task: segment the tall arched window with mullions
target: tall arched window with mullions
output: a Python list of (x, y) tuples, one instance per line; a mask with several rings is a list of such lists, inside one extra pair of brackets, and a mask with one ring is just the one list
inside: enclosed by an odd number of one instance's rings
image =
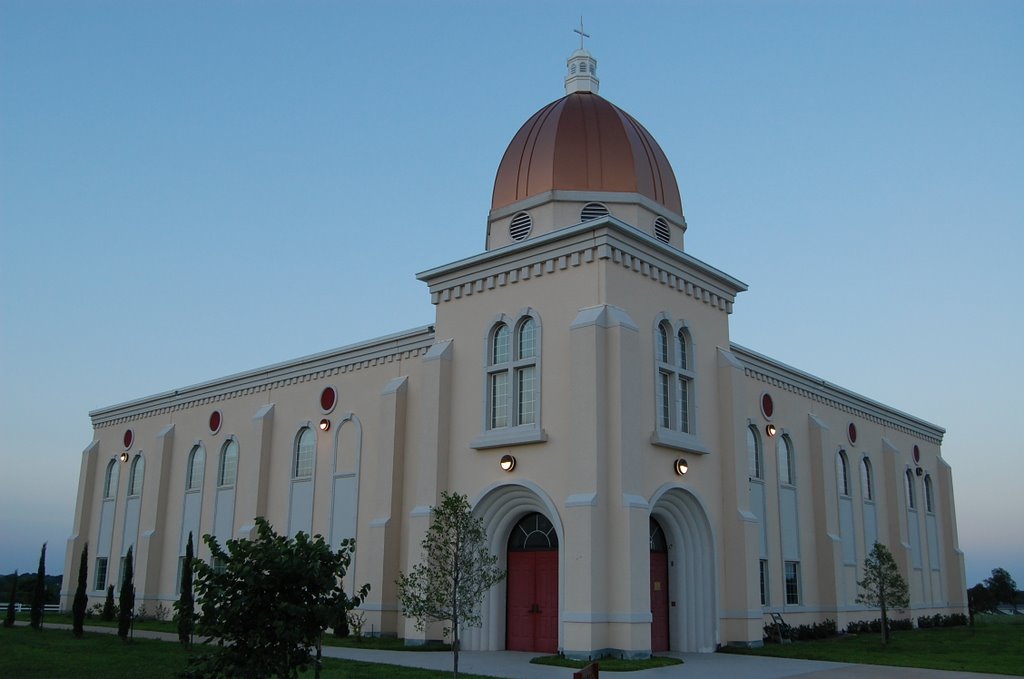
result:
[(196, 444), (191, 450), (188, 461), (186, 479), (186, 491), (201, 490), (204, 478), (205, 464), (205, 451), (202, 445)]
[(694, 434), (694, 390), (693, 349), (691, 340), (684, 325), (674, 326), (667, 318), (657, 322), (655, 330), (655, 382), (656, 424), (658, 429), (687, 434)]
[(541, 428), (541, 360), (542, 346), (540, 317), (531, 309), (525, 309), (515, 318), (502, 314), (492, 322), (486, 337), (484, 375), (485, 373), (483, 432), (470, 444), (474, 449), (544, 441), (546, 437)]
[(213, 534), (221, 544), (232, 537), (234, 532), (234, 512), (236, 493), (236, 483), (239, 449), (239, 445), (234, 436), (230, 436), (221, 446), (217, 469), (217, 485), (215, 495), (215, 502), (213, 528)]
[(316, 461), (317, 435), (311, 423), (300, 428), (295, 437), (291, 470), (291, 491), (289, 517), (289, 536), (294, 537), (300, 531), (308, 534), (312, 532), (313, 493), (314, 489), (313, 479)]
[(746, 444), (748, 459), (748, 473), (750, 478), (760, 480), (764, 478), (763, 458), (759, 433), (755, 426), (752, 425), (747, 428), (746, 437)]
[(837, 454), (836, 459), (837, 489), (840, 496), (846, 497), (850, 497), (850, 485), (848, 465), (848, 460), (844, 451), (840, 450)]

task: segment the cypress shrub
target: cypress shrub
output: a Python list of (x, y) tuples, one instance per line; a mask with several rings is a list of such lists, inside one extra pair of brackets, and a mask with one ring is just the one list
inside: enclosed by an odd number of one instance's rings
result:
[(83, 548), (80, 560), (77, 587), (74, 597), (72, 612), (73, 622), (73, 633), (75, 637), (79, 638), (83, 636), (83, 629), (88, 601), (88, 597), (86, 593), (87, 587), (87, 569), (88, 547), (86, 542)]

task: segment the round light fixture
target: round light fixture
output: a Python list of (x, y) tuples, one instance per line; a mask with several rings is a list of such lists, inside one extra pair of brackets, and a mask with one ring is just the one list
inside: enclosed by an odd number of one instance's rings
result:
[(774, 437), (777, 433), (777, 429), (775, 425), (771, 423), (766, 425), (765, 430), (768, 437)]
[(688, 464), (685, 459), (679, 458), (674, 461), (674, 470), (676, 474), (682, 476), (688, 472)]
[(128, 452), (122, 452), (119, 456), (119, 458), (122, 463), (126, 463), (128, 461), (129, 457), (129, 456)]
[(499, 463), (500, 467), (503, 471), (510, 472), (515, 468), (516, 464), (516, 458), (510, 454), (504, 454), (501, 458)]
[(319, 422), (319, 429), (322, 431), (327, 431), (330, 429), (331, 423), (329, 419), (325, 418)]

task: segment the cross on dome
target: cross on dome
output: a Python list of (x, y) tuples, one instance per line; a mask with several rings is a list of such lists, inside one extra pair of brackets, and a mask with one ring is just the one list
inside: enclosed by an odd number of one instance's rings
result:
[(566, 94), (572, 94), (578, 92), (584, 92), (597, 94), (599, 89), (599, 81), (596, 75), (596, 61), (584, 46), (584, 39), (592, 36), (584, 31), (582, 15), (579, 28), (572, 31), (580, 35), (580, 48), (572, 53), (567, 62), (567, 73), (565, 79), (565, 88)]

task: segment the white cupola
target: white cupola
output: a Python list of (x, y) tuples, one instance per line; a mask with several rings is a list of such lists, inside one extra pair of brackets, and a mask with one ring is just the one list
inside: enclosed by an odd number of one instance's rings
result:
[(573, 31), (580, 35), (580, 48), (573, 52), (567, 61), (567, 73), (565, 79), (565, 91), (567, 95), (579, 92), (583, 92), (597, 94), (599, 90), (599, 80), (596, 74), (596, 61), (584, 46), (584, 39), (590, 36), (584, 32), (581, 17), (580, 28)]

